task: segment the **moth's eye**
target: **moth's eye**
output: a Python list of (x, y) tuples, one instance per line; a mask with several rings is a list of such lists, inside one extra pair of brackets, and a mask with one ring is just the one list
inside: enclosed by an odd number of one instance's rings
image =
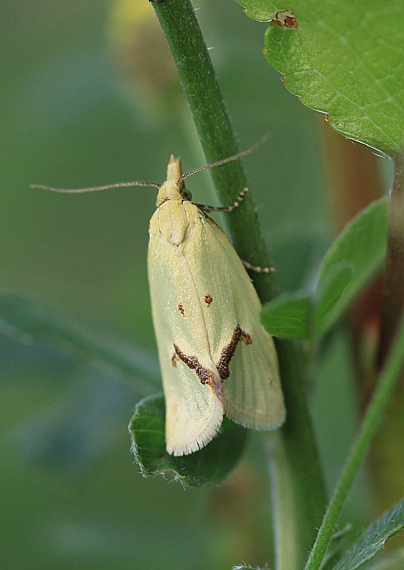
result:
[(180, 190), (182, 196), (185, 200), (192, 201), (192, 195), (190, 191), (184, 186)]

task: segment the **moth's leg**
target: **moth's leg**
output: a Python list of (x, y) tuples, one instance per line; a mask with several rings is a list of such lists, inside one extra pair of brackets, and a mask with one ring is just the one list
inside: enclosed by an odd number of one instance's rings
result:
[(246, 261), (242, 260), (241, 260), (244, 266), (248, 269), (257, 273), (269, 273), (277, 271), (274, 268), (270, 267), (271, 268), (265, 267), (261, 267), (252, 265)]
[(232, 211), (240, 205), (248, 191), (249, 191), (248, 188), (244, 188), (240, 193), (237, 199), (232, 205), (228, 206), (220, 206), (216, 207), (203, 204), (195, 204), (200, 210), (205, 211), (231, 212)]
[[(230, 212), (237, 208), (243, 200), (249, 189), (245, 187), (240, 193), (236, 201), (232, 205), (225, 207), (216, 207), (207, 205), (199, 204), (194, 204), (203, 211), (209, 211)], [(250, 270), (259, 273), (268, 273), (276, 271), (274, 268), (262, 267), (255, 266), (247, 262), (248, 261), (241, 260), (245, 267)]]

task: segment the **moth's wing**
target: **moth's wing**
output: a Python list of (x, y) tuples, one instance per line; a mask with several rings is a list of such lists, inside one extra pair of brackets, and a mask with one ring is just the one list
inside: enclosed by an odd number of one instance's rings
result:
[[(166, 358), (164, 353), (160, 357), (166, 405), (166, 445), (168, 453), (179, 456), (195, 452), (209, 443), (219, 431), (223, 418), (223, 403), (215, 394), (209, 386), (201, 384), (194, 371), (189, 369), (183, 362), (178, 362), (175, 368)], [(166, 349), (170, 350), (168, 343)]]
[(282, 391), (280, 383), (277, 356), (272, 337), (265, 331), (260, 322), (261, 305), (258, 296), (242, 263), (229, 240), (213, 220), (206, 216), (199, 239), (192, 240), (188, 246), (188, 256), (192, 274), (200, 275), (196, 285), (203, 310), (212, 358), (217, 366), (224, 349), (230, 345), (235, 328), (239, 326), (250, 338), (251, 344), (239, 341), (229, 364), (229, 377), (223, 380), (223, 387), (226, 415), (234, 421), (244, 426), (259, 429), (274, 429), (284, 421), (285, 411)]
[[(205, 446), (217, 433), (222, 422), (224, 410), (223, 397), (218, 374), (210, 357), (208, 338), (195, 284), (199, 276), (192, 274), (183, 245), (175, 247), (158, 231), (162, 223), (165, 230), (168, 220), (173, 219), (176, 223), (183, 214), (183, 209), (178, 210), (175, 203), (168, 202), (160, 207), (151, 220), (148, 258), (149, 276), (153, 317), (166, 402), (166, 436), (167, 452), (176, 455), (189, 454)], [(217, 391), (208, 384), (202, 384), (196, 372), (176, 356), (174, 345), (186, 356), (196, 357), (202, 366), (214, 372)], [(185, 247), (189, 238), (185, 237)]]
[(234, 421), (244, 426), (259, 429), (274, 429), (280, 426), (285, 418), (285, 410), (283, 396), (279, 376), (277, 357), (272, 337), (265, 331), (258, 321), (244, 320), (240, 315), (240, 320), (246, 329), (251, 331), (252, 345), (246, 345), (241, 341), (230, 364), (230, 376), (225, 381), (223, 387), (225, 399), (225, 414)]

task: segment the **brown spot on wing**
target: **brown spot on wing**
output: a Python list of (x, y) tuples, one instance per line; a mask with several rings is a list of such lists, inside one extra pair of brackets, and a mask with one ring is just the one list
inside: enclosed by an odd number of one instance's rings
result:
[(241, 338), (240, 340), (246, 344), (247, 345), (248, 345), (252, 344), (252, 337), (247, 333), (245, 331), (241, 331)]
[(185, 313), (184, 308), (182, 304), (183, 303), (179, 303), (178, 305), (178, 309), (180, 313), (184, 316)]
[(228, 378), (230, 374), (229, 367), (230, 362), (233, 356), (239, 341), (243, 342), (247, 345), (252, 344), (252, 339), (250, 335), (241, 329), (241, 328), (238, 324), (234, 330), (232, 337), (229, 344), (225, 346), (222, 350), (220, 359), (217, 365), (220, 377), (222, 381)]
[(175, 352), (174, 352), (171, 358), (171, 363), (173, 367), (176, 367), (177, 363), (180, 359), (177, 353)]
[(206, 296), (205, 294), (204, 301), (209, 308), (210, 306), (213, 301), (212, 295), (208, 294)]

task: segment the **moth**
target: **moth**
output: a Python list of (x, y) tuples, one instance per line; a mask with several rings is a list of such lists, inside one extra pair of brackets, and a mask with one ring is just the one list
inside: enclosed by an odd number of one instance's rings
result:
[(185, 189), (180, 160), (172, 156), (168, 165), (167, 180), (158, 190), (157, 209), (151, 218), (149, 232), (148, 268), (154, 326), (156, 334), (166, 402), (166, 442), (168, 454), (182, 455), (194, 452), (208, 444), (219, 431), (224, 414), (237, 423), (254, 429), (274, 429), (284, 421), (285, 411), (279, 376), (277, 356), (272, 338), (260, 323), (261, 304), (251, 281), (240, 259), (229, 240), (216, 223), (197, 205), (192, 202), (189, 191)]
[(158, 187), (157, 208), (150, 221), (149, 232), (148, 267), (152, 311), (166, 404), (166, 448), (168, 453), (177, 456), (190, 454), (204, 447), (218, 434), (225, 414), (233, 421), (246, 427), (261, 430), (275, 429), (284, 421), (285, 411), (278, 367), (278, 362), (273, 340), (260, 323), (261, 304), (246, 269), (229, 240), (217, 224), (206, 214), (206, 210), (220, 209), (230, 211), (237, 207), (247, 189), (243, 191), (237, 201), (229, 208), (212, 208), (192, 203), (190, 192), (185, 188), (184, 179), (200, 170), (234, 160), (238, 155), (182, 175), (180, 160), (172, 156), (168, 165), (166, 181), (162, 184), (134, 182), (66, 192), (80, 192), (127, 186), (154, 186)]

